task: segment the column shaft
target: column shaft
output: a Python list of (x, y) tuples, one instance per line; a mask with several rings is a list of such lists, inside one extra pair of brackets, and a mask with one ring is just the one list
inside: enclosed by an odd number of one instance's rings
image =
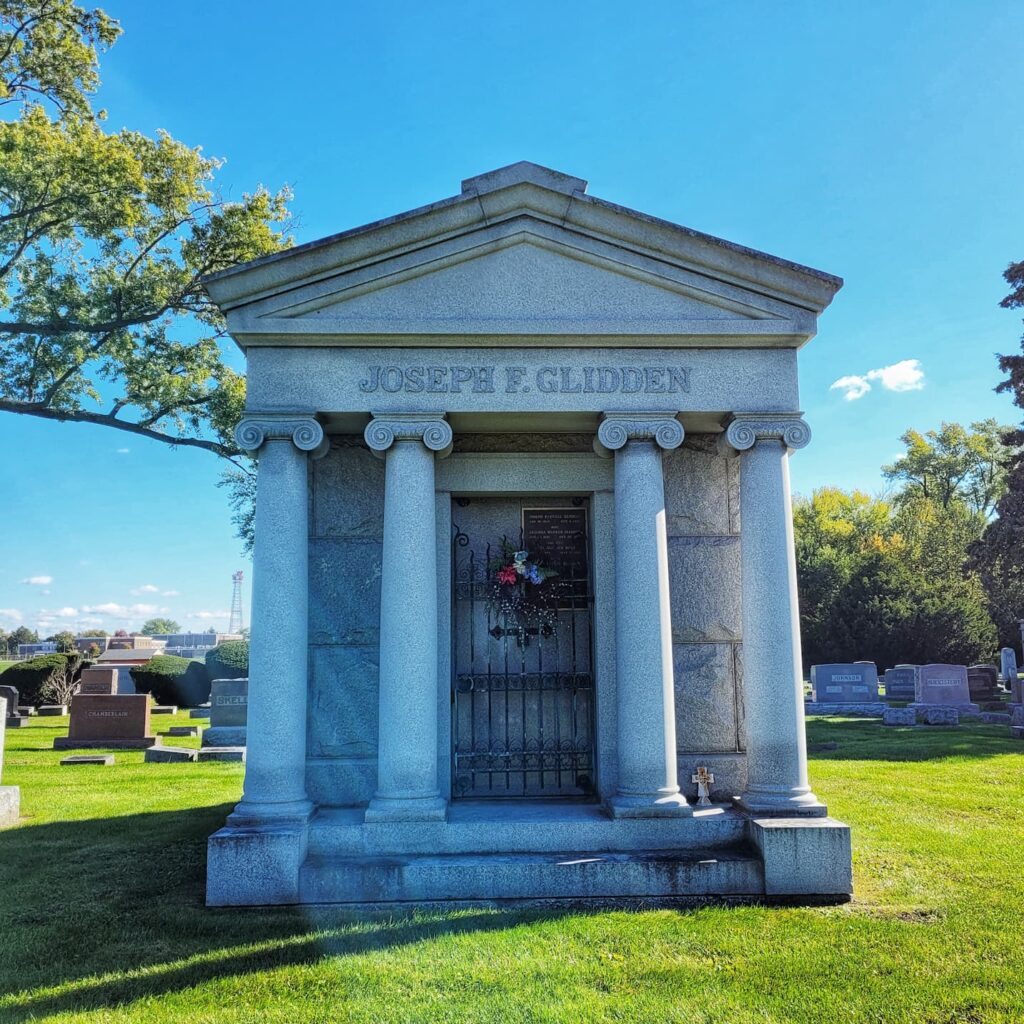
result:
[(662, 447), (676, 447), (682, 440), (682, 429), (676, 421), (664, 415), (606, 417), (599, 433), (599, 442), (615, 451), (615, 533), (616, 681), (618, 729), (618, 789), (609, 806), (616, 817), (682, 815), (693, 813), (678, 787), (673, 662)]
[(365, 435), (370, 446), (386, 452), (385, 497), (381, 592), (379, 687), (378, 788), (366, 812), (366, 821), (444, 819), (446, 805), (438, 786), (437, 573), (435, 523), (435, 452), (450, 445), (451, 430), (442, 420), (411, 421), (396, 417), (372, 421)]
[(798, 603), (790, 490), (787, 439), (801, 448), (810, 437), (802, 423), (802, 432), (783, 434), (780, 428), (760, 431), (755, 442), (741, 452), (740, 490), (744, 685), (747, 732), (747, 785), (738, 803), (754, 813), (824, 815), (827, 811), (808, 786)]

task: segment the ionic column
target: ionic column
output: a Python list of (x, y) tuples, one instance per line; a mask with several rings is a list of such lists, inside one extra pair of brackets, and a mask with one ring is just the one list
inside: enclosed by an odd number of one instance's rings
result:
[(747, 787), (738, 800), (739, 805), (755, 814), (823, 816), (827, 811), (808, 785), (798, 601), (788, 459), (790, 450), (804, 448), (811, 438), (808, 426), (795, 414), (743, 414), (734, 416), (725, 434), (727, 444), (741, 453), (740, 494), (744, 693), (747, 734)]
[(320, 424), (311, 416), (254, 413), (239, 424), (234, 435), (240, 447), (258, 456), (247, 724), (247, 759), (242, 800), (228, 819), (230, 824), (276, 823), (307, 819), (312, 809), (305, 787), (308, 638), (308, 458), (322, 456), (329, 447)]
[(386, 461), (381, 593), (379, 695), (378, 788), (366, 812), (366, 821), (444, 819), (446, 806), (438, 785), (437, 578), (435, 522), (435, 455), (447, 455), (452, 445), (452, 430), (441, 416), (428, 414), (389, 414), (374, 417), (363, 434), (370, 449), (383, 453)]
[(615, 817), (687, 815), (692, 812), (678, 786), (672, 642), (662, 452), (680, 446), (684, 430), (676, 419), (665, 413), (608, 413), (598, 429), (598, 448), (615, 453), (615, 611), (617, 716), (618, 728), (618, 790), (608, 806)]

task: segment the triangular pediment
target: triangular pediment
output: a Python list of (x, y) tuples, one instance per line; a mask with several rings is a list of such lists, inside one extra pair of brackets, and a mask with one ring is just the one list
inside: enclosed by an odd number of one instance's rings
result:
[(699, 344), (784, 344), (798, 344), (812, 335), (821, 296), (827, 300), (838, 286), (837, 279), (585, 196), (583, 181), (530, 165), (518, 165), (464, 182), (461, 196), (238, 268), (210, 280), (206, 287), (228, 316), (229, 330), (244, 344), (351, 344), (379, 337), (389, 344), (424, 337), (564, 338), (645, 337), (692, 339)]

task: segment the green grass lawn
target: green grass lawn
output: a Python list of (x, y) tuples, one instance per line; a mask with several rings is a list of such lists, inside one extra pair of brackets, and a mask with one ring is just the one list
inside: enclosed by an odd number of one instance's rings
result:
[[(492, 1022), (903, 1022), (949, 1024), (1024, 1021), (1024, 745), (1011, 742), (1004, 727), (971, 726), (955, 730), (885, 730), (876, 721), (811, 722), (812, 781), (835, 815), (853, 826), (856, 896), (850, 905), (826, 908), (716, 908), (622, 912), (465, 910), (446, 913), (354, 913), (326, 910), (209, 911), (202, 906), (205, 840), (221, 823), (240, 791), (242, 766), (229, 764), (144, 765), (141, 752), (119, 752), (114, 768), (62, 768), (50, 746), (68, 720), (36, 718), (29, 727), (9, 732), (4, 783), (21, 785), (24, 824), (0, 833), (0, 1019), (111, 1022)], [(189, 721), (181, 716), (153, 719), (157, 730)]]

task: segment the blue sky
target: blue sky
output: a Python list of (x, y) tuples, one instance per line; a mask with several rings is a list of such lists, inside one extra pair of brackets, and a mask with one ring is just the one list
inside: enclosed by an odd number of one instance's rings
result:
[[(1005, 264), (1024, 257), (1019, 185), (1024, 143), (1012, 113), (1023, 79), (1024, 5), (980, 0), (922, 4), (674, 0), (670, 3), (300, 3), (110, 0), (105, 8), (123, 23), (125, 36), (102, 61), (102, 104), (112, 126), (170, 133), (227, 160), (221, 181), (229, 197), (261, 183), (294, 187), (298, 242), (312, 239), (457, 193), (460, 179), (525, 158), (589, 179), (591, 194), (840, 275), (847, 281), (801, 358), (803, 403), (815, 440), (792, 460), (794, 487), (803, 493), (824, 484), (879, 490), (881, 464), (892, 459), (906, 428), (929, 429), (944, 419), (1019, 418), (1007, 399), (995, 395), (995, 352), (1017, 349), (1020, 315), (998, 309)], [(37, 422), (8, 415), (0, 421), (8, 472), (4, 493), (5, 556), (0, 571), (0, 626), (43, 621), (43, 632), (89, 624), (133, 628), (162, 608), (189, 627), (226, 626), (232, 571), (250, 568), (233, 536), (216, 459), (95, 427)], [(872, 388), (852, 402), (830, 384), (844, 377), (862, 377)], [(867, 374), (917, 359), (923, 379), (901, 370)]]

